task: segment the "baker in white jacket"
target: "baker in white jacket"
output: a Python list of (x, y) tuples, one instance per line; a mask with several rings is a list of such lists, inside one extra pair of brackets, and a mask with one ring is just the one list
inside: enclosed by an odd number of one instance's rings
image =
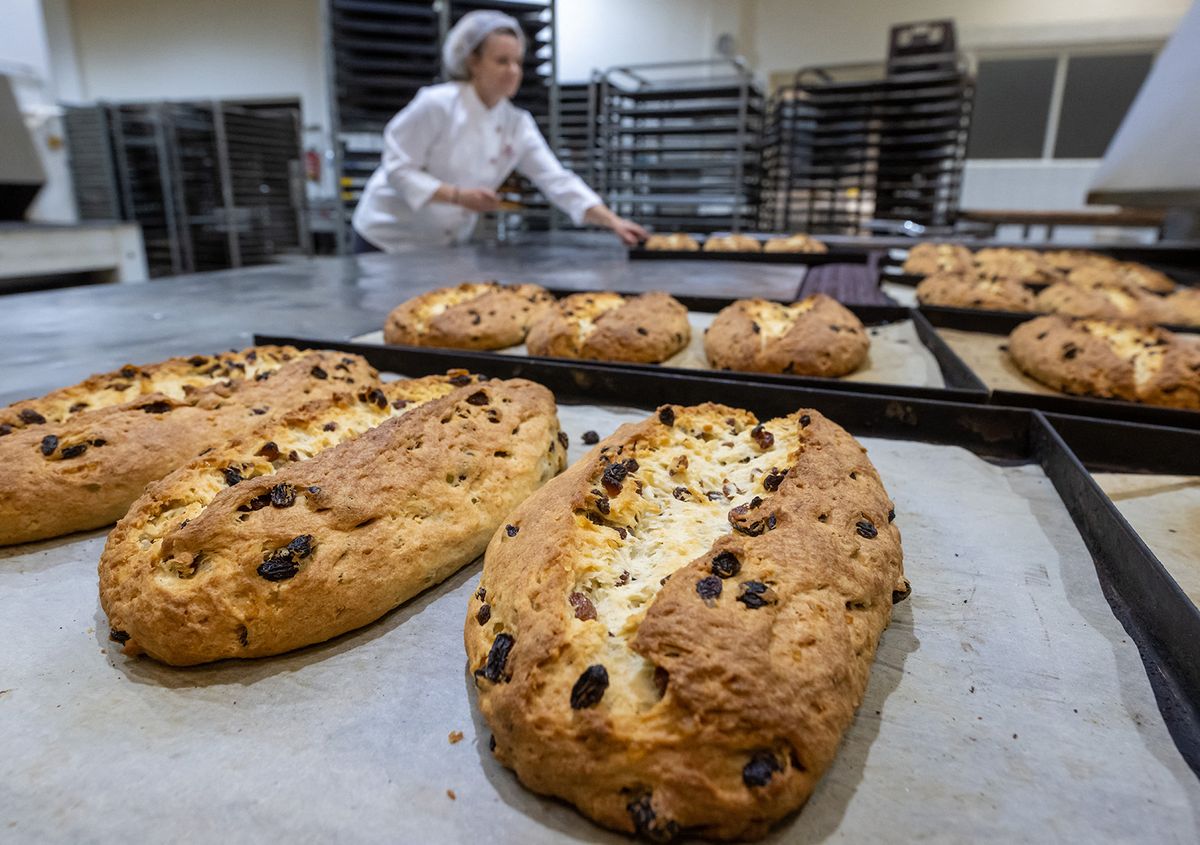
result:
[(369, 179), (352, 219), (355, 252), (398, 251), (409, 245), (448, 245), (467, 241), (481, 212), (498, 210), (500, 203), (496, 190), (514, 169), (530, 179), (544, 195), (579, 225), (585, 222), (608, 228), (629, 245), (648, 236), (642, 227), (613, 213), (580, 178), (563, 167), (546, 143), (530, 113), (510, 103), (521, 83), (525, 41), (519, 24), (508, 15), (493, 11), (474, 11), (465, 15), (449, 32), (443, 48), (443, 65), (453, 81), (422, 88), (410, 104), (397, 114), (385, 128), (382, 162)]

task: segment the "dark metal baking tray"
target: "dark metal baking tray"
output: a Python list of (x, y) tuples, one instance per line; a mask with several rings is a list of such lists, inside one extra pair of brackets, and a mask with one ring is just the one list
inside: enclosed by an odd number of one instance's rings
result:
[(777, 253), (755, 252), (721, 252), (648, 250), (640, 245), (628, 250), (629, 260), (678, 260), (739, 261), (755, 263), (767, 263), (794, 264), (812, 266), (835, 263), (865, 264), (871, 254), (869, 250), (861, 249), (830, 248), (826, 253)]
[[(603, 367), (579, 363), (503, 355), (479, 356), (452, 350), (405, 348), (257, 334), (254, 343), (332, 349), (362, 355), (376, 368), (415, 377), (460, 368), (496, 378), (527, 378), (552, 390), (559, 400), (653, 408), (666, 403), (691, 404), (718, 402), (749, 409), (762, 419), (791, 413), (800, 407), (814, 407), (855, 434), (957, 446), (998, 462), (1032, 462), (1040, 465), (1059, 492), (1096, 562), (1097, 574), (1115, 615), (1135, 638), (1164, 719), (1184, 759), (1200, 774), (1200, 673), (1183, 658), (1195, 650), (1195, 640), (1172, 639), (1189, 629), (1151, 623), (1160, 603), (1172, 601), (1167, 584), (1150, 580), (1144, 593), (1131, 588), (1142, 572), (1162, 565), (1112, 507), (1096, 507), (1097, 499), (1108, 502), (1064, 439), (1043, 414), (1031, 410), (913, 398), (900, 398), (773, 383), (752, 384), (719, 376), (699, 376), (674, 372)], [(1060, 421), (1070, 437), (1081, 436), (1090, 441), (1115, 436), (1114, 428), (1099, 422), (1079, 436)], [(1159, 429), (1139, 427), (1140, 437), (1158, 437)]]

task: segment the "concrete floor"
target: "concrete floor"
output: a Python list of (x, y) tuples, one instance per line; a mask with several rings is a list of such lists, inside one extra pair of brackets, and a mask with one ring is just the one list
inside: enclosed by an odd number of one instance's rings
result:
[(92, 286), (0, 296), (0, 405), (26, 398), (129, 363), (150, 363), (176, 355), (207, 353), (247, 346), (255, 332), (343, 339), (381, 327), (388, 310), (418, 292), (467, 280), (533, 281), (547, 286), (572, 289), (661, 290), (697, 295), (793, 297), (804, 275), (802, 266), (730, 262), (674, 261), (629, 262), (623, 248), (606, 233), (559, 233), (528, 236), (518, 243), (427, 249), (402, 254), (310, 259), (283, 264), (158, 279), (146, 284)]

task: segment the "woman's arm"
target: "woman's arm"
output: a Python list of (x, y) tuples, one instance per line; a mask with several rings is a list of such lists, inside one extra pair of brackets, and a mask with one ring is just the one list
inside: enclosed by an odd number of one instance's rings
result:
[(446, 119), (444, 111), (426, 89), (421, 89), (410, 103), (390, 120), (383, 133), (384, 148), (382, 156), (382, 166), (388, 182), (414, 212), (425, 206), (441, 188), (442, 182), (424, 170), (428, 154)]
[(632, 245), (649, 236), (641, 226), (618, 216), (605, 206), (599, 196), (575, 174), (565, 169), (550, 149), (532, 117), (527, 112), (522, 114), (516, 140), (518, 156), (516, 170), (531, 180), (549, 200), (571, 217), (576, 226), (587, 222), (610, 229), (627, 244)]

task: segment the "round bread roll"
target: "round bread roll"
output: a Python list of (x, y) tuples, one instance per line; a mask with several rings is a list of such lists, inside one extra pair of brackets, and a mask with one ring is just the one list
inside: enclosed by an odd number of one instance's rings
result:
[(668, 235), (656, 234), (649, 237), (644, 246), (645, 250), (658, 251), (677, 251), (694, 252), (700, 250), (700, 245), (695, 239), (685, 233), (675, 233)]
[(821, 241), (803, 234), (795, 234), (788, 237), (770, 238), (763, 246), (763, 251), (767, 253), (803, 253), (822, 254), (828, 252), (828, 247)]
[(734, 235), (709, 237), (705, 242), (703, 248), (704, 252), (761, 252), (762, 244), (756, 239), (747, 235), (732, 234)]
[(557, 302), (529, 331), (525, 346), (530, 355), (637, 363), (660, 363), (683, 349), (689, 343), (691, 331), (686, 308), (670, 295), (662, 292), (652, 292), (629, 298), (613, 292), (591, 292), (571, 295)]
[(1023, 323), (1010, 334), (1008, 345), (1010, 357), (1021, 370), (1043, 384), (1066, 393), (1124, 400), (1200, 411), (1200, 338), (1180, 336), (1159, 328), (1109, 321), (1070, 318), (1058, 315), (1047, 315)]
[(384, 330), (384, 340), (390, 344), (484, 350), (496, 350), (519, 345), (524, 341), (530, 325), (553, 305), (554, 299), (544, 288), (531, 284), (503, 285), (492, 281), (470, 283), (429, 291), (403, 303), (389, 313)]
[(909, 249), (908, 255), (902, 267), (904, 273), (912, 275), (930, 275), (942, 271), (966, 273), (973, 268), (972, 252), (960, 244), (924, 242), (915, 245)]
[(927, 277), (918, 284), (916, 291), (920, 304), (948, 307), (1027, 312), (1035, 310), (1033, 294), (1018, 282), (1007, 279), (985, 279), (958, 273), (941, 272)]
[(866, 359), (870, 343), (865, 327), (855, 315), (835, 300), (823, 294), (815, 294), (789, 306), (762, 299), (739, 300), (720, 311), (705, 335), (705, 352), (711, 366), (718, 369), (828, 377), (842, 376), (859, 368)]

